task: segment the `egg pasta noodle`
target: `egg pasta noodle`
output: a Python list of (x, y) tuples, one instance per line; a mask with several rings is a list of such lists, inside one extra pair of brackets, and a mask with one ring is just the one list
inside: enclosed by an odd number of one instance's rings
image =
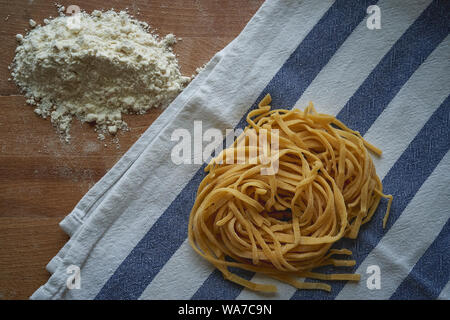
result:
[[(386, 214), (382, 224), (384, 229), (388, 216), (393, 196), (383, 194), (382, 185), (368, 151), (381, 155), (381, 151), (363, 139), (359, 133), (350, 129), (332, 115), (318, 114), (311, 103), (303, 110), (270, 109), (271, 96), (267, 95), (247, 117), (248, 125), (232, 146), (224, 150), (208, 164), (205, 170), (207, 174), (199, 186), (195, 202), (190, 214), (188, 233), (189, 242), (196, 252), (219, 269), (226, 279), (252, 290), (263, 292), (276, 292), (276, 286), (268, 284), (259, 284), (245, 279), (231, 272), (229, 268), (233, 267), (263, 274), (299, 289), (316, 289), (331, 291), (330, 285), (320, 282), (305, 282), (300, 279), (360, 281), (360, 275), (351, 273), (326, 274), (313, 272), (314, 268), (327, 265), (339, 267), (354, 266), (355, 260), (344, 259), (353, 253), (347, 249), (335, 249), (331, 246), (344, 237), (356, 239), (361, 226), (370, 221), (383, 197), (389, 199)], [(271, 148), (271, 144), (254, 146), (250, 143), (252, 136), (260, 136), (264, 132), (269, 143), (277, 140), (278, 149)], [(272, 174), (262, 174), (263, 169), (272, 170)], [(255, 158), (255, 147), (258, 152)], [(273, 169), (276, 161), (277, 169)]]

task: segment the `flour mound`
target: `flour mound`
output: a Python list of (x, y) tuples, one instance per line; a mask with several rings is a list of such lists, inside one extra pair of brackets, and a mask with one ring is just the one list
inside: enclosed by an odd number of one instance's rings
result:
[(153, 107), (165, 107), (179, 94), (191, 78), (182, 76), (172, 46), (176, 41), (175, 35), (170, 34), (161, 39), (151, 31), (148, 25), (133, 18), (127, 12), (101, 11), (96, 10), (89, 14), (83, 11), (72, 16), (60, 16), (50, 20), (45, 18), (43, 26), (34, 24), (32, 30), (24, 36), (20, 35), (15, 36), (19, 43), (12, 66), (12, 77), (27, 98), (27, 103), (35, 106), (35, 112), (44, 118), (49, 118), (68, 143), (70, 136), (70, 125), (74, 116), (84, 122), (94, 122), (100, 138), (106, 132), (114, 134), (121, 129), (126, 129), (126, 125), (122, 118), (122, 113), (134, 113), (141, 114)]

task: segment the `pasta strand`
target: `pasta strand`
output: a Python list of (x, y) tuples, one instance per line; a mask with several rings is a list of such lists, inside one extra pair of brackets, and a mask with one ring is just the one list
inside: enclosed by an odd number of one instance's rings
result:
[[(351, 256), (352, 252), (346, 249), (331, 249), (332, 245), (344, 237), (357, 238), (361, 225), (370, 221), (382, 197), (390, 201), (382, 224), (385, 228), (393, 198), (383, 193), (383, 188), (368, 151), (380, 156), (382, 151), (364, 140), (358, 132), (350, 129), (333, 116), (317, 113), (311, 102), (304, 111), (298, 110), (270, 109), (271, 96), (267, 94), (256, 109), (250, 112), (247, 117), (248, 126), (234, 144), (211, 161), (205, 170), (207, 174), (198, 188), (196, 200), (190, 215), (188, 230), (189, 242), (196, 252), (220, 270), (225, 278), (254, 291), (273, 292), (277, 289), (271, 285), (257, 284), (233, 274), (228, 268), (235, 267), (263, 274), (301, 289), (314, 289), (330, 291), (332, 287), (323, 283), (298, 281), (299, 277), (322, 280), (359, 281), (360, 275), (349, 273), (326, 274), (313, 272), (318, 266), (331, 265), (337, 267), (355, 266), (355, 261), (331, 257), (335, 255)], [(268, 145), (251, 145), (250, 141), (258, 141), (262, 137), (267, 137)], [(238, 163), (227, 161), (236, 155), (241, 155)], [(278, 150), (270, 147), (275, 138), (278, 142)], [(265, 154), (255, 157), (255, 151)], [(267, 170), (272, 174), (263, 174), (263, 170)], [(274, 163), (279, 163), (275, 170)]]

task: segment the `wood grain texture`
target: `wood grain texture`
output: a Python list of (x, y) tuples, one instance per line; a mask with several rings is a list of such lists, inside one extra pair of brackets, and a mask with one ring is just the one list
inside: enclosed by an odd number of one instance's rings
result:
[[(69, 145), (61, 142), (50, 122), (35, 115), (32, 108), (26, 104), (15, 85), (7, 80), (10, 76), (8, 66), (13, 59), (16, 46), (15, 34), (24, 32), (29, 26), (28, 22), (31, 18), (40, 24), (44, 18), (58, 15), (53, 1), (0, 0), (0, 39), (2, 46), (0, 53), (0, 299), (27, 299), (38, 287), (46, 282), (49, 276), (45, 266), (64, 244), (69, 239), (57, 224), (70, 212), (83, 195), (109, 170), (160, 114), (161, 110), (154, 109), (142, 116), (128, 115), (124, 117), (130, 128), (129, 132), (120, 134), (120, 149), (109, 140), (98, 141), (91, 125), (74, 121), (71, 129), (72, 141)], [(74, 1), (59, 1), (63, 5), (75, 4), (89, 12), (95, 9), (128, 9), (131, 14), (148, 23), (161, 35), (172, 33), (183, 39), (175, 47), (183, 74), (190, 75), (237, 36), (264, 0), (190, 0), (124, 1), (112, 0)]]

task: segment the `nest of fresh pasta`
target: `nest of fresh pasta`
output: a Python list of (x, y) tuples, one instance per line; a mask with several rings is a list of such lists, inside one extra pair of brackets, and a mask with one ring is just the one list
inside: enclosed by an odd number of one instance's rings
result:
[(220, 270), (225, 278), (255, 291), (276, 292), (276, 286), (255, 283), (232, 273), (229, 268), (235, 267), (263, 274), (289, 284), (299, 289), (318, 289), (330, 291), (331, 287), (327, 283), (301, 281), (300, 278), (359, 281), (360, 276), (352, 273), (339, 273), (325, 274), (312, 271), (318, 267), (328, 265), (339, 267), (355, 265), (355, 261), (348, 258), (352, 253), (349, 249), (334, 249), (332, 245), (344, 237), (356, 239), (361, 226), (370, 221), (383, 197), (389, 199), (387, 212), (383, 220), (383, 227), (388, 217), (392, 196), (383, 194), (383, 188), (372, 161), (369, 152), (380, 155), (381, 151), (364, 140), (358, 132), (351, 130), (333, 116), (317, 113), (311, 103), (304, 111), (297, 109), (290, 110), (278, 109), (270, 110), (271, 97), (267, 95), (260, 103), (257, 109), (250, 112), (247, 117), (248, 125), (232, 146), (224, 150), (208, 164), (205, 170), (207, 174), (199, 186), (195, 203), (191, 211), (188, 233), (190, 243), (196, 252)]

